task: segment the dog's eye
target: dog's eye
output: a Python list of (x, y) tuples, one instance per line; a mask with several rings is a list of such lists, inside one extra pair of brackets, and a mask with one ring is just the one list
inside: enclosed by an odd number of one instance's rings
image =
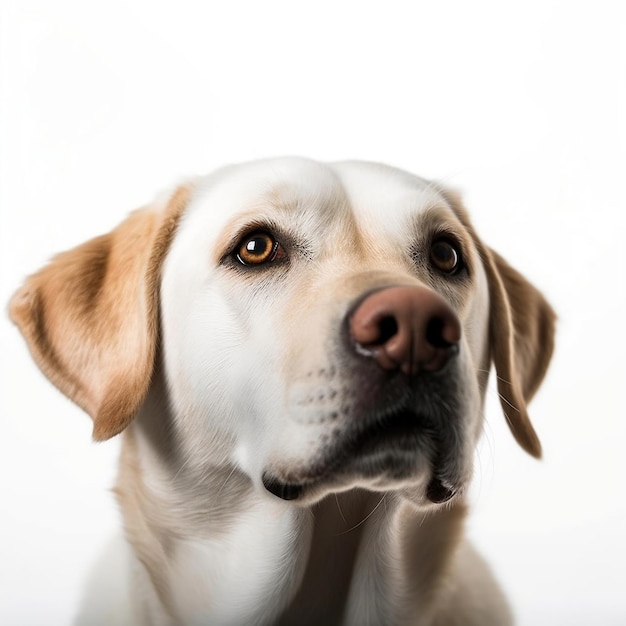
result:
[(460, 270), (462, 266), (462, 260), (461, 255), (454, 243), (447, 239), (437, 239), (431, 244), (430, 257), (431, 261), (436, 268), (443, 273), (451, 275)]
[(284, 257), (284, 250), (280, 244), (270, 233), (262, 231), (258, 231), (247, 235), (240, 241), (236, 249), (236, 258), (242, 264), (247, 266), (256, 265), (274, 261)]

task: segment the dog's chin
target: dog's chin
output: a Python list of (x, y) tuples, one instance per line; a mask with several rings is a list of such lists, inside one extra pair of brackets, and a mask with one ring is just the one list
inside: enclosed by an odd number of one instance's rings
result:
[(432, 464), (436, 454), (434, 439), (422, 424), (429, 423), (413, 409), (402, 408), (369, 422), (366, 426), (349, 432), (305, 468), (296, 471), (285, 468), (278, 471), (264, 471), (262, 478), (264, 488), (276, 497), (302, 505), (309, 505), (319, 500), (330, 493), (336, 493), (359, 487), (380, 492), (408, 490), (422, 494), (421, 499), (428, 503), (439, 504), (451, 500), (460, 489), (439, 477)]

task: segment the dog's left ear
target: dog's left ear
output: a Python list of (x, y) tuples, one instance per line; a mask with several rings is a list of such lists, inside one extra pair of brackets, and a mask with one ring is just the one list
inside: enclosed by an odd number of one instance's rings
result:
[(526, 408), (544, 377), (553, 353), (556, 315), (544, 297), (536, 288), (494, 251), (482, 246), (481, 254), (489, 282), (490, 298), (490, 339), (493, 361), (496, 369), (498, 393), (507, 422), (515, 438), (522, 448), (536, 458), (541, 458), (541, 444), (527, 414)]
[(483, 244), (477, 235), (457, 194), (449, 190), (441, 190), (443, 195), (473, 238), (480, 254), (489, 284), (490, 310), (489, 328), (491, 355), (496, 370), (498, 391), (503, 411), (512, 434), (523, 449), (536, 458), (541, 458), (541, 444), (529, 418), (526, 408), (543, 379), (553, 353), (556, 315), (542, 294), (526, 279), (495, 252)]
[(9, 314), (23, 334), (33, 357), (43, 372), (59, 389), (92, 417), (94, 440), (105, 440), (124, 430), (136, 413), (148, 390), (154, 366), (159, 330), (159, 293), (161, 266), (190, 193), (190, 187), (179, 187), (165, 206), (144, 208), (133, 213), (113, 231), (57, 256), (43, 269), (29, 277), (10, 302)]

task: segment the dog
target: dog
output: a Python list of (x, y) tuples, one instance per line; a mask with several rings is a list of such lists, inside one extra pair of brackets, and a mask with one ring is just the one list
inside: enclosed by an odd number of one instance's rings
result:
[(58, 388), (92, 417), (95, 441), (123, 435), (116, 494), (124, 521), (124, 537), (110, 545), (90, 582), (76, 623), (146, 625), (451, 625), (502, 626), (513, 622), (507, 603), (489, 568), (463, 536), (474, 451), (483, 427), (483, 406), (490, 366), (494, 364), (502, 407), (513, 436), (525, 451), (540, 458), (541, 445), (525, 409), (545, 375), (553, 351), (555, 314), (540, 292), (479, 239), (456, 192), (389, 166), (363, 162), (321, 163), (292, 157), (228, 166), (208, 176), (188, 180), (147, 207), (133, 213), (112, 232), (55, 257), (49, 265), (27, 279), (11, 300), (10, 311), (40, 369)]

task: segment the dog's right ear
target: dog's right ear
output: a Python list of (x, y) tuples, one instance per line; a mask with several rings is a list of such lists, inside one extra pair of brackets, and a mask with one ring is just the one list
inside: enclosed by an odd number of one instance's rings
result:
[(30, 277), (11, 299), (8, 312), (23, 334), (33, 357), (42, 371), (59, 389), (92, 417), (94, 440), (105, 440), (121, 432), (131, 421), (147, 393), (154, 365), (159, 329), (159, 288), (162, 263), (191, 192), (190, 185), (177, 189), (166, 205), (156, 208), (151, 206), (134, 212), (111, 233), (95, 238), (76, 248), (55, 257), (49, 265)]

